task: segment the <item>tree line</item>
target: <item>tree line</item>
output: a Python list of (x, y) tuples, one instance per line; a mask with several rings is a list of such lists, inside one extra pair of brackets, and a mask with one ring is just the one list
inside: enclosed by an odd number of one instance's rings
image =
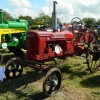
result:
[[(39, 25), (40, 24), (41, 26), (41, 24), (45, 25), (49, 24), (47, 25), (52, 25), (52, 17), (49, 16), (44, 14), (45, 13), (39, 13), (37, 18), (36, 16), (34, 19), (31, 17), (27, 15), (27, 16), (20, 15), (18, 18), (19, 19), (24, 19), (28, 21), (29, 25), (32, 25), (37, 24), (37, 21)], [(100, 25), (100, 19), (96, 20), (95, 18), (85, 17), (87, 18), (83, 18), (82, 21), (82, 23), (86, 26), (84, 27), (91, 28), (96, 28), (97, 25)], [(4, 11), (3, 14), (3, 18), (4, 22), (6, 20), (15, 20), (8, 12)], [(61, 22), (59, 18), (57, 18), (57, 23), (60, 24)], [(68, 22), (64, 22), (64, 24), (66, 23)], [(39, 22), (40, 22), (40, 23), (39, 24)]]

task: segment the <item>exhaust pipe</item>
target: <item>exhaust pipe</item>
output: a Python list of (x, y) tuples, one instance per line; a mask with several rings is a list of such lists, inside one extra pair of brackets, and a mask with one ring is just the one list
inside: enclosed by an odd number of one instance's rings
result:
[(52, 24), (53, 32), (56, 32), (57, 28), (57, 19), (56, 14), (57, 16), (56, 7), (57, 1), (53, 1), (53, 6), (52, 19)]
[(4, 10), (0, 9), (0, 24), (4, 23), (3, 22), (3, 11)]

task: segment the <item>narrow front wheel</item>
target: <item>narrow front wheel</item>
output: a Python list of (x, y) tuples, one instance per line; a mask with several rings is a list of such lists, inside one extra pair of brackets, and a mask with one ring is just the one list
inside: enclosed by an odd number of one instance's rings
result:
[(47, 73), (43, 82), (43, 91), (44, 95), (48, 97), (48, 96), (52, 96), (53, 95), (59, 90), (61, 83), (61, 71), (57, 68), (54, 68), (50, 69)]

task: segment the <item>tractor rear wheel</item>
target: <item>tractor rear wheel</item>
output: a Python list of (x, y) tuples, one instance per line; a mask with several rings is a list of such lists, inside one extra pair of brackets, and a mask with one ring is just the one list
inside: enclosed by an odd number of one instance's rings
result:
[(43, 92), (46, 97), (54, 95), (59, 89), (61, 84), (61, 71), (57, 68), (54, 68), (50, 69), (47, 73), (45, 78), (43, 82)]
[(97, 54), (94, 52), (90, 53), (89, 52), (87, 59), (87, 66), (91, 73), (94, 73), (100, 69), (100, 59), (99, 54)]
[(23, 71), (23, 66), (17, 63), (16, 61), (21, 59), (17, 57), (13, 57), (15, 58), (12, 58), (9, 60), (8, 61), (5, 68), (5, 75), (7, 79), (13, 79), (18, 77), (21, 76), (21, 75)]

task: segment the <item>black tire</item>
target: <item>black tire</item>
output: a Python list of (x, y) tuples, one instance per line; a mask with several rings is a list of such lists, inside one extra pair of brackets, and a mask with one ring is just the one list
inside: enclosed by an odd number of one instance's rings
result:
[[(48, 97), (53, 95), (59, 90), (61, 83), (61, 71), (57, 68), (54, 68), (50, 69), (47, 73), (43, 82), (43, 92), (46, 97)], [(48, 88), (48, 89), (47, 90), (47, 88)]]
[(18, 77), (21, 76), (21, 75), (23, 71), (23, 66), (17, 63), (16, 61), (21, 59), (17, 57), (13, 57), (15, 58), (11, 58), (7, 63), (5, 69), (5, 75), (7, 79), (13, 79)]

